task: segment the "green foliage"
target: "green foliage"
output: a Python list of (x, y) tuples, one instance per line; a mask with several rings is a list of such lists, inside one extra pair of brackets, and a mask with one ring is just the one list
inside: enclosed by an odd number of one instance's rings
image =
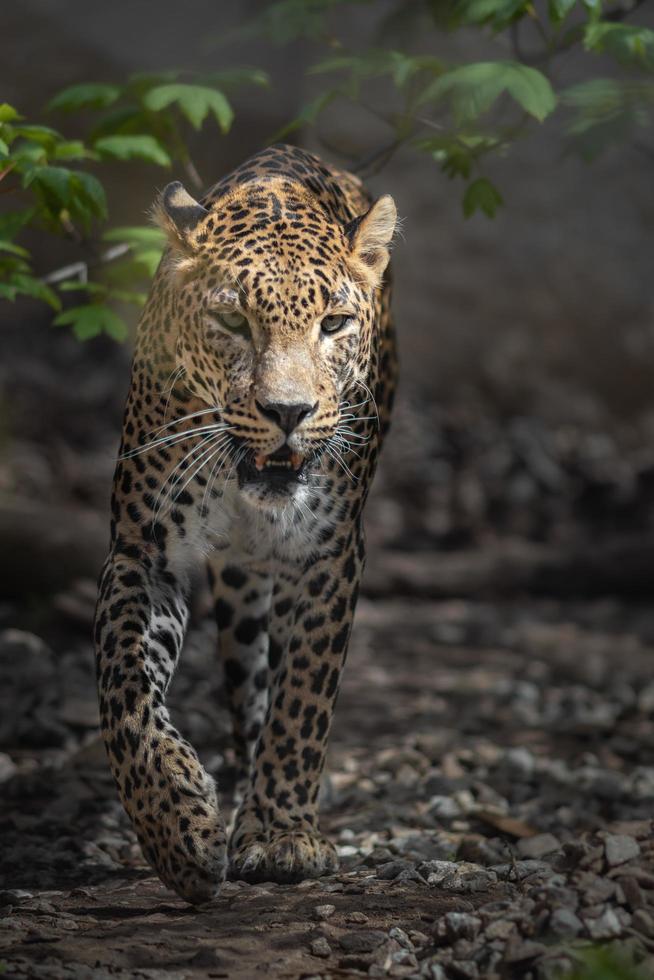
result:
[(101, 302), (97, 302), (72, 308), (59, 314), (53, 321), (55, 326), (64, 325), (71, 325), (76, 337), (81, 340), (88, 340), (104, 332), (118, 341), (124, 340), (127, 335), (126, 325), (122, 318), (110, 308)]
[(611, 145), (632, 140), (641, 132), (645, 133), (650, 129), (654, 118), (654, 81), (598, 78), (572, 86), (562, 92), (561, 99), (570, 114), (568, 129), (573, 145), (585, 159), (592, 160)]
[(647, 980), (647, 975), (621, 952), (618, 944), (607, 946), (597, 946), (581, 953), (576, 953), (578, 964), (570, 976), (568, 980)]
[(501, 195), (491, 182), (484, 178), (477, 178), (468, 185), (463, 200), (463, 209), (465, 217), (469, 217), (477, 211), (481, 211), (491, 218), (494, 216), (499, 206), (503, 203)]
[[(327, 144), (337, 150), (345, 104), (369, 113), (388, 135), (379, 149), (349, 144), (342, 153), (355, 170), (368, 177), (400, 150), (426, 154), (443, 176), (462, 183), (463, 215), (494, 217), (504, 198), (484, 171), (488, 157), (502, 157), (541, 123), (563, 126), (571, 149), (589, 161), (616, 143), (641, 142), (651, 127), (654, 104), (654, 31), (633, 22), (639, 0), (477, 0), (396, 0), (380, 6), (372, 0), (276, 0), (260, 5), (261, 14), (236, 32), (242, 37), (262, 36), (282, 46), (302, 39), (313, 60), (307, 71), (314, 91), (276, 137), (285, 136), (307, 126), (327, 127)], [(209, 124), (226, 136), (233, 123), (232, 93), (243, 85), (266, 87), (267, 75), (255, 67), (196, 73), (173, 71), (135, 74), (120, 84), (91, 81), (73, 85), (53, 97), (46, 108), (55, 126), (26, 121), (12, 105), (0, 104), (0, 190), (8, 207), (0, 216), (0, 297), (13, 301), (22, 296), (40, 300), (57, 312), (55, 321), (85, 340), (103, 333), (119, 339), (127, 332), (116, 304), (142, 304), (144, 283), (157, 269), (164, 243), (160, 231), (147, 226), (107, 228), (109, 209), (102, 181), (103, 165), (131, 166), (134, 161), (157, 168), (153, 183), (164, 169), (180, 172), (195, 190), (202, 186), (188, 151), (191, 134)], [(27, 244), (34, 229), (68, 239), (94, 257), (45, 276), (35, 273)], [(465, 31), (484, 34), (484, 60), (465, 63), (435, 52), (456, 52), (458, 45), (441, 42), (442, 34)], [(583, 53), (588, 75), (574, 86), (560, 87), (552, 67), (558, 55), (573, 50)], [(370, 33), (362, 50), (349, 47), (351, 17), (365, 8)], [(61, 133), (72, 116), (77, 126), (74, 139)], [(84, 300), (79, 305), (62, 307), (72, 296)]]
[[(60, 115), (83, 114), (87, 133), (85, 139), (69, 139), (50, 126), (27, 123), (14, 106), (0, 104), (0, 183), (8, 201), (14, 197), (18, 204), (0, 215), (0, 298), (13, 301), (21, 296), (39, 300), (60, 311), (67, 293), (82, 292), (89, 301), (58, 313), (54, 323), (70, 327), (81, 341), (104, 333), (120, 341), (127, 335), (127, 326), (112, 304), (143, 304), (144, 292), (138, 289), (156, 270), (164, 245), (163, 235), (155, 228), (145, 227), (114, 229), (101, 233), (101, 225), (108, 220), (108, 205), (101, 176), (95, 173), (106, 162), (129, 162), (135, 160), (170, 169), (175, 165), (186, 170), (191, 180), (195, 178), (185, 127), (197, 130), (212, 120), (225, 135), (234, 117), (227, 93), (244, 84), (265, 85), (268, 77), (260, 70), (247, 68), (216, 72), (187, 82), (179, 72), (134, 75), (123, 84), (85, 83), (66, 88), (51, 100), (46, 111)], [(31, 230), (44, 231), (90, 247), (97, 252), (99, 235), (110, 247), (97, 260), (97, 279), (89, 277), (88, 262), (74, 263), (60, 275), (41, 277), (34, 272), (29, 251), (19, 242)]]
[(161, 144), (150, 135), (126, 135), (102, 136), (95, 140), (94, 149), (101, 159), (117, 159), (122, 160), (139, 159), (165, 167), (171, 167), (171, 157)]
[(593, 22), (588, 25), (584, 35), (584, 43), (587, 50), (600, 53), (605, 52), (613, 56), (620, 62), (628, 66), (639, 66), (649, 70), (654, 70), (654, 31), (643, 27), (619, 23)]
[(420, 96), (419, 104), (433, 104), (444, 98), (449, 98), (452, 112), (457, 126), (464, 126), (476, 121), (480, 115), (485, 114), (503, 93), (507, 92), (525, 112), (542, 122), (555, 108), (556, 98), (550, 83), (542, 73), (535, 69), (518, 63), (497, 61), (476, 63), (459, 67), (445, 73), (431, 83)]
[(212, 113), (224, 134), (229, 131), (233, 118), (233, 111), (225, 95), (219, 90), (197, 85), (175, 84), (155, 86), (145, 96), (143, 102), (147, 109), (158, 112), (173, 104), (177, 105), (181, 113), (186, 117), (196, 130), (200, 129), (207, 115)]

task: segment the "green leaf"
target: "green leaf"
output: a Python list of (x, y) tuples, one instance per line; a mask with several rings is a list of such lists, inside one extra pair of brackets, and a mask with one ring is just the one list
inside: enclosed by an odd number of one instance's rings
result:
[(494, 217), (498, 207), (503, 204), (503, 200), (497, 188), (485, 178), (478, 178), (467, 187), (463, 200), (463, 209), (464, 215), (467, 219), (478, 210), (482, 211), (490, 218)]
[(155, 87), (145, 94), (142, 102), (149, 110), (158, 112), (175, 103), (181, 112), (198, 131), (201, 127), (203, 122), (209, 113), (213, 114), (222, 132), (227, 133), (233, 120), (233, 111), (226, 97), (220, 90), (201, 86), (175, 83)]
[(0, 138), (0, 156), (5, 157), (9, 155), (9, 147), (4, 140)]
[(53, 158), (57, 160), (68, 160), (93, 158), (93, 153), (79, 140), (65, 140), (58, 143), (54, 149)]
[(567, 17), (576, 4), (577, 0), (548, 0), (548, 11), (551, 22), (558, 25)]
[(222, 89), (233, 89), (245, 84), (249, 84), (261, 87), (268, 87), (270, 83), (270, 79), (267, 73), (260, 69), (252, 67), (243, 67), (239, 68), (229, 69), (223, 71), (213, 72), (207, 75), (202, 75), (202, 82), (212, 87), (218, 87)]
[(20, 124), (22, 125), (11, 127), (15, 136), (20, 136), (47, 148), (53, 147), (62, 137), (57, 131), (47, 126), (28, 124)]
[(618, 142), (623, 143), (633, 139), (637, 129), (649, 126), (654, 112), (654, 80), (620, 80), (605, 78), (598, 78), (572, 86), (560, 93), (563, 105), (571, 111), (572, 117), (567, 123), (566, 130), (571, 140), (572, 147), (586, 160), (592, 160), (609, 146)]
[(6, 103), (0, 103), (0, 124), (14, 121), (14, 120), (22, 118), (14, 107)]
[(142, 134), (136, 135), (118, 135), (101, 137), (95, 141), (94, 148), (103, 158), (125, 160), (136, 158), (167, 167), (171, 165), (171, 158), (161, 144), (153, 136)]
[(35, 167), (26, 173), (23, 179), (23, 185), (27, 187), (37, 185), (49, 205), (59, 211), (68, 205), (71, 195), (70, 183), (72, 171), (66, 168), (48, 165)]
[(102, 237), (105, 242), (124, 242), (138, 246), (160, 246), (162, 249), (165, 244), (166, 238), (164, 233), (158, 228), (145, 225), (143, 226), (137, 226), (115, 227), (105, 232)]
[(80, 171), (74, 171), (71, 183), (76, 202), (80, 203), (83, 209), (87, 208), (93, 216), (102, 219), (107, 219), (107, 205), (105, 192), (102, 184), (94, 175)]
[(589, 24), (586, 28), (584, 36), (584, 45), (586, 49), (599, 53), (607, 52), (623, 64), (654, 69), (654, 30), (643, 27), (621, 23), (609, 23), (604, 21)]
[(19, 233), (21, 229), (31, 221), (37, 213), (35, 208), (28, 208), (22, 210), (10, 211), (0, 215), (0, 240), (6, 241), (12, 239)]
[(49, 212), (56, 217), (65, 209), (69, 210), (71, 218), (80, 220), (87, 226), (89, 217), (106, 218), (107, 214), (106, 198), (103, 186), (97, 178), (83, 171), (74, 171), (66, 168), (47, 165), (34, 167), (24, 176), (23, 183), (25, 187), (34, 186)]
[(358, 83), (366, 79), (383, 75), (389, 75), (398, 89), (403, 89), (411, 79), (421, 72), (427, 75), (441, 75), (444, 69), (442, 60), (427, 55), (413, 56), (397, 50), (388, 50), (372, 49), (362, 55), (337, 55), (316, 63), (309, 69), (308, 74), (322, 74), (337, 71), (349, 71), (353, 86), (350, 92), (350, 97), (356, 96)]
[(442, 0), (432, 0), (431, 7), (437, 22), (443, 20), (442, 6), (446, 7), (445, 18), (446, 24), (450, 29), (467, 25), (488, 25), (495, 31), (503, 30), (527, 13), (531, 6), (530, 0), (459, 0), (451, 5), (451, 9), (448, 12), (447, 5), (443, 5)]
[(9, 241), (0, 239), (0, 250), (23, 258), (29, 258), (30, 254), (28, 250)]
[(97, 303), (92, 303), (72, 308), (60, 314), (54, 319), (53, 324), (57, 326), (71, 325), (75, 335), (81, 340), (90, 339), (104, 332), (115, 339), (122, 341), (126, 338), (128, 332), (125, 321), (107, 306)]
[(56, 310), (61, 309), (61, 301), (53, 290), (30, 273), (20, 272), (10, 275), (8, 282), (0, 283), (0, 295), (13, 302), (18, 295), (25, 295), (45, 302)]
[(121, 93), (121, 89), (117, 86), (103, 83), (85, 83), (66, 88), (55, 96), (48, 104), (47, 110), (61, 110), (70, 112), (84, 108), (105, 108), (117, 100)]
[(455, 68), (436, 79), (424, 90), (419, 99), (419, 103), (434, 102), (449, 96), (455, 118), (460, 125), (472, 122), (489, 109), (501, 94), (506, 92), (529, 114), (541, 121), (556, 107), (556, 96), (547, 78), (536, 69), (514, 62), (480, 62)]
[(151, 278), (155, 273), (161, 260), (162, 249), (143, 249), (135, 252), (133, 256), (133, 263), (136, 271), (144, 272), (146, 276)]

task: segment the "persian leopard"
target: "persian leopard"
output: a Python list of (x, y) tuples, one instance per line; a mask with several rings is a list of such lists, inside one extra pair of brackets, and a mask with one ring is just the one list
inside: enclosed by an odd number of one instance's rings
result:
[[(101, 726), (112, 770), (146, 858), (166, 885), (193, 904), (212, 899), (224, 877), (290, 882), (336, 870), (336, 849), (318, 830), (317, 803), (321, 773), (364, 562), (362, 513), (389, 420), (395, 382), (396, 361), (387, 266), (397, 211), (390, 195), (373, 201), (359, 179), (298, 148), (277, 145), (253, 156), (196, 202), (178, 181), (167, 186), (155, 207), (155, 217), (169, 240), (140, 321), (112, 498), (111, 549), (101, 575), (95, 625)], [(207, 563), (219, 634), (219, 652), (236, 745), (246, 782), (228, 836), (213, 783), (192, 747), (172, 725), (164, 699), (184, 640), (190, 572), (199, 561)]]

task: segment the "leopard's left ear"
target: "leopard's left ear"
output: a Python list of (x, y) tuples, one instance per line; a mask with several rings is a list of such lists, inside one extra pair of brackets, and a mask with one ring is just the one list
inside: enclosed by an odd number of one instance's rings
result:
[(353, 258), (367, 280), (374, 286), (378, 286), (390, 258), (389, 248), (397, 222), (397, 212), (393, 198), (389, 195), (384, 195), (377, 200), (365, 214), (356, 218), (346, 226), (346, 233), (351, 245)]
[(171, 245), (185, 252), (191, 251), (193, 247), (193, 234), (200, 223), (210, 213), (202, 205), (193, 198), (178, 180), (167, 185), (154, 205), (152, 213), (153, 220), (166, 234)]

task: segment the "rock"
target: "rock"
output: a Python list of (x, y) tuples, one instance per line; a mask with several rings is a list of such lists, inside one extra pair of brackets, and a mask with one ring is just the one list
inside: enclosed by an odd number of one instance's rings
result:
[(640, 847), (637, 841), (633, 837), (621, 834), (607, 834), (605, 838), (604, 845), (606, 861), (610, 868), (623, 864), (639, 856), (640, 852)]
[[(394, 927), (390, 929), (388, 934), (389, 938), (394, 940), (399, 943), (400, 946), (406, 949), (413, 950), (414, 946), (412, 941), (404, 930), (398, 927)], [(428, 936), (423, 938), (428, 942)]]
[(319, 920), (325, 920), (331, 917), (335, 913), (336, 909), (334, 905), (328, 904), (315, 906), (313, 911), (315, 918)]
[(632, 915), (631, 924), (635, 930), (644, 935), (649, 939), (654, 940), (654, 918), (650, 912), (639, 907)]
[(310, 951), (312, 955), (321, 958), (326, 958), (331, 956), (332, 952), (331, 948), (325, 937), (321, 936), (311, 941), (310, 946)]
[(508, 939), (517, 932), (517, 928), (514, 922), (504, 918), (499, 918), (488, 926), (485, 931), (485, 937), (491, 941), (495, 939), (504, 940)]
[(472, 940), (481, 929), (482, 923), (480, 918), (469, 913), (463, 912), (448, 912), (438, 921), (435, 931), (435, 935), (439, 938), (453, 942), (459, 939), (467, 939)]
[(479, 968), (474, 961), (469, 961), (453, 960), (450, 964), (450, 971), (451, 975), (459, 980), (476, 980), (480, 977)]
[(461, 893), (481, 891), (487, 889), (497, 882), (498, 876), (494, 870), (482, 868), (481, 866), (465, 862), (431, 861), (419, 866), (420, 873), (427, 876), (427, 882), (430, 886)]
[(557, 908), (551, 914), (549, 920), (549, 931), (558, 937), (566, 939), (578, 936), (583, 931), (583, 923), (573, 911), (567, 908)]
[(420, 971), (420, 976), (426, 978), (426, 980), (447, 980), (447, 976), (444, 967), (432, 960), (433, 961), (424, 961)]
[(592, 939), (601, 940), (614, 938), (622, 934), (623, 930), (623, 926), (618, 917), (613, 909), (609, 907), (604, 910), (598, 917), (592, 918), (588, 916), (584, 916), (584, 922), (589, 933)]
[(633, 911), (642, 907), (646, 904), (643, 893), (637, 879), (632, 876), (625, 876), (617, 879), (618, 884), (622, 890), (626, 904)]
[(413, 952), (407, 949), (400, 949), (391, 954), (391, 961), (388, 972), (390, 976), (406, 976), (411, 973), (414, 973), (418, 966), (418, 962)]
[(507, 963), (520, 963), (537, 958), (547, 952), (547, 947), (543, 944), (527, 940), (514, 940), (508, 944), (504, 953), (504, 957)]
[(449, 820), (459, 818), (463, 813), (462, 807), (452, 797), (439, 795), (435, 795), (429, 800), (428, 809), (431, 814), (438, 819), (443, 820)]
[(345, 920), (347, 923), (358, 924), (363, 924), (368, 922), (368, 916), (364, 913), (360, 911), (354, 911), (349, 913), (345, 916)]
[(384, 932), (372, 930), (367, 930), (343, 934), (339, 938), (339, 943), (342, 949), (349, 953), (368, 953), (373, 951), (386, 941), (387, 937)]
[(513, 881), (521, 881), (533, 875), (538, 875), (546, 877), (553, 875), (553, 868), (547, 863), (533, 859), (525, 859), (510, 863), (506, 863), (499, 865), (493, 865), (489, 870), (496, 874), (498, 878)]
[(4, 753), (0, 753), (0, 783), (8, 780), (17, 772), (17, 768), (10, 756)]
[(561, 844), (557, 837), (550, 833), (545, 833), (521, 839), (516, 843), (516, 849), (521, 857), (528, 858), (539, 859), (560, 849)]
[(415, 870), (415, 865), (411, 862), (403, 860), (396, 860), (379, 865), (376, 869), (376, 876), (383, 880), (392, 880), (398, 877), (399, 874), (404, 871)]

